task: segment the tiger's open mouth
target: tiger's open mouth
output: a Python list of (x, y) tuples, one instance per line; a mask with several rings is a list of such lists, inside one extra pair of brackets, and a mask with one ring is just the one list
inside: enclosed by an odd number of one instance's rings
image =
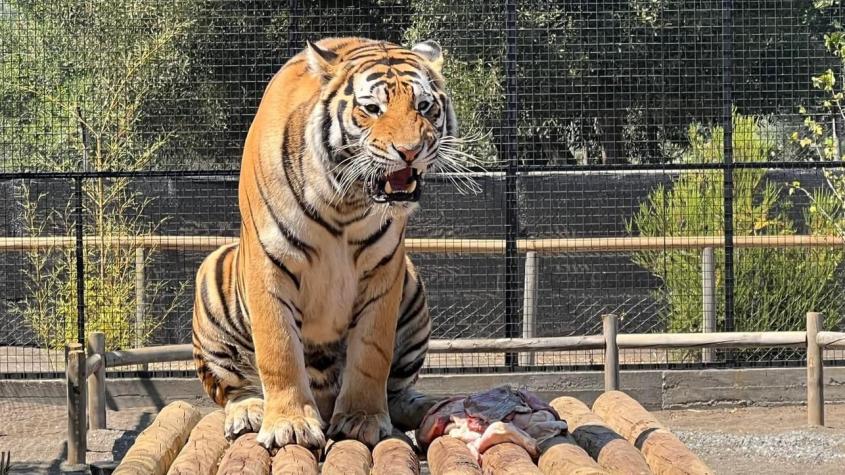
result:
[(421, 194), (422, 182), (422, 177), (416, 169), (411, 167), (406, 167), (400, 170), (385, 174), (375, 179), (369, 186), (369, 192), (374, 201), (379, 203), (392, 202), (414, 202), (418, 201)]

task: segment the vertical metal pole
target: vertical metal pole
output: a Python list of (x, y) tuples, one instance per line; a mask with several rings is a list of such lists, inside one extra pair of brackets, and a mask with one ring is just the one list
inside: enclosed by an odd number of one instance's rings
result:
[(722, 62), (723, 76), (722, 80), (723, 92), (723, 117), (724, 139), (723, 148), (724, 178), (723, 192), (724, 206), (724, 217), (725, 261), (724, 265), (725, 281), (725, 326), (724, 331), (735, 331), (734, 312), (734, 250), (733, 243), (734, 237), (733, 214), (733, 151), (732, 94), (733, 54), (733, 20), (732, 16), (733, 0), (722, 0)]
[(67, 350), (67, 363), (66, 367), (68, 423), (67, 464), (71, 466), (78, 466), (85, 463), (87, 448), (87, 433), (85, 367), (86, 363), (84, 351), (80, 343), (69, 343)]
[[(716, 327), (716, 310), (715, 287), (715, 270), (714, 249), (711, 247), (707, 247), (702, 250), (702, 255), (701, 259), (702, 265), (702, 316), (703, 314), (702, 329), (702, 333), (710, 333), (715, 331)], [(702, 348), (702, 362), (709, 363), (713, 362), (713, 350), (708, 348)]]
[(819, 313), (811, 312), (807, 314), (806, 334), (807, 342), (807, 392), (808, 424), (811, 426), (824, 426), (824, 387), (823, 364), (823, 355), (822, 350), (817, 341), (817, 335), (819, 331), (823, 329), (823, 315)]
[[(535, 318), (538, 293), (539, 267), (537, 264), (537, 255), (535, 251), (531, 251), (526, 254), (524, 271), (525, 275), (524, 280), (523, 306), (522, 335), (523, 338), (534, 338), (536, 334), (536, 322)], [(520, 366), (533, 366), (535, 363), (535, 352), (525, 352), (520, 354)]]
[(619, 390), (619, 360), (617, 339), (618, 327), (618, 319), (616, 315), (610, 314), (602, 315), (603, 330), (603, 334), (605, 338), (605, 354), (604, 373), (605, 391)]
[(135, 295), (136, 303), (135, 320), (134, 347), (137, 348), (143, 346), (145, 338), (144, 329), (144, 322), (146, 310), (145, 303), (145, 249), (141, 247), (135, 249)]
[(75, 265), (76, 274), (75, 278), (76, 282), (77, 298), (77, 342), (81, 345), (85, 342), (85, 299), (84, 246), (83, 235), (84, 231), (83, 224), (83, 196), (82, 177), (76, 177), (74, 183), (75, 205), (75, 256), (76, 260)]
[(289, 0), (288, 5), (289, 13), (288, 32), (287, 57), (291, 58), (294, 56), (305, 46), (300, 34), (300, 28), (299, 24), (300, 16), (298, 1), (296, 0)]
[(87, 339), (87, 352), (89, 356), (97, 354), (100, 355), (102, 363), (97, 371), (87, 377), (88, 392), (87, 395), (89, 414), (89, 425), (90, 429), (103, 429), (107, 428), (106, 411), (105, 400), (106, 402), (106, 386), (105, 375), (106, 371), (105, 362), (105, 334), (102, 332), (92, 332)]
[[(506, 227), (505, 260), (505, 337), (512, 338), (518, 335), (517, 329), (519, 298), (517, 283), (519, 268), (518, 255), (516, 243), (518, 237), (519, 227), (517, 192), (518, 150), (517, 140), (518, 112), (517, 55), (517, 0), (505, 0), (505, 28), (506, 32), (505, 83), (506, 107), (504, 117), (501, 156), (506, 163), (505, 186), (505, 209)], [(505, 363), (507, 367), (514, 368), (519, 364), (516, 353), (505, 353)]]

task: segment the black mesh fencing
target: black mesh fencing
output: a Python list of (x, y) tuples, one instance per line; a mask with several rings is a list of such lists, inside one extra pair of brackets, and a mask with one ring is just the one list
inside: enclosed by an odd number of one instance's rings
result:
[[(845, 5), (839, 0), (690, 1), (686, 0), (531, 1), (376, 0), (357, 2), (196, 0), (0, 1), (0, 378), (54, 376), (64, 371), (63, 345), (93, 331), (105, 331), (109, 349), (190, 342), (194, 279), (199, 262), (218, 245), (237, 239), (240, 227), (237, 192), (241, 147), (269, 78), (309, 40), (355, 35), (410, 45), (427, 38), (439, 41), (445, 53), (444, 71), (464, 136), (475, 138), (463, 148), (477, 160), (469, 174), (481, 191), (465, 195), (448, 174), (431, 177), (408, 233), (410, 251), (427, 286), (436, 339), (569, 336), (600, 333), (602, 314), (618, 314), (622, 333), (803, 330), (807, 311), (824, 312), (826, 329), (845, 331), (845, 164), (843, 156), (845, 121)], [(756, 350), (622, 350), (622, 364), (633, 367), (740, 366), (802, 364), (803, 351), (765, 348)], [(532, 361), (505, 354), (430, 355), (426, 371), (558, 368), (587, 369), (603, 364), (601, 351), (539, 352)], [(179, 372), (193, 370), (188, 362), (130, 369)], [(845, 361), (842, 350), (824, 354), (834, 364)]]

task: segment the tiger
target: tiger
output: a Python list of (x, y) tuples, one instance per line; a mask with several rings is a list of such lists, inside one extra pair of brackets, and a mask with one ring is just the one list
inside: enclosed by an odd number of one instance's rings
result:
[(268, 82), (245, 140), (239, 178), (238, 201), (241, 220), (239, 241), (219, 248), (202, 261), (197, 274), (192, 326), (193, 357), (199, 379), (210, 398), (225, 409), (225, 436), (231, 440), (247, 432), (257, 432), (256, 441), (269, 450), (294, 443), (318, 451), (328, 440), (356, 439), (371, 447), (395, 431), (414, 430), (437, 399), (414, 389), (429, 346), (431, 319), (424, 286), (405, 250), (405, 230), (410, 215), (418, 208), (425, 175), (444, 157), (440, 146), (457, 136), (457, 121), (442, 72), (444, 53), (436, 41), (423, 41), (409, 48), (383, 41), (349, 37), (307, 42), (303, 50), (288, 60)]

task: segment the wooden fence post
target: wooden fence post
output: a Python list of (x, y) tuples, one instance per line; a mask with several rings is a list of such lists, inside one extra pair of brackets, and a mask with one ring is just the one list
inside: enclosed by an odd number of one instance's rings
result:
[[(712, 247), (707, 247), (702, 250), (701, 266), (702, 264), (702, 305), (703, 309), (702, 314), (703, 319), (702, 324), (702, 332), (707, 333), (715, 332), (716, 326), (716, 303), (715, 266), (714, 251)], [(708, 348), (701, 349), (702, 362), (710, 364), (713, 360), (713, 350)]]
[[(146, 305), (145, 292), (146, 286), (145, 269), (147, 253), (144, 247), (139, 247), (135, 249), (135, 287), (136, 305), (135, 320), (134, 343), (134, 348), (142, 348), (145, 338), (145, 323)], [(149, 367), (147, 364), (142, 364), (139, 369), (144, 372), (148, 371)]]
[(602, 315), (603, 325), (603, 332), (605, 339), (605, 352), (604, 373), (605, 391), (619, 390), (619, 361), (617, 337), (618, 325), (618, 319), (616, 315), (610, 314)]
[(105, 378), (106, 374), (105, 335), (103, 332), (93, 332), (88, 335), (87, 342), (88, 355), (100, 355), (101, 359), (101, 363), (96, 371), (92, 374), (88, 376), (88, 391), (87, 395), (89, 414), (89, 429), (103, 429), (107, 428), (106, 409), (106, 383)]
[(135, 295), (136, 303), (134, 337), (134, 347), (138, 348), (143, 345), (144, 335), (144, 318), (146, 310), (145, 293), (145, 250), (142, 246), (135, 249)]
[(72, 467), (77, 467), (86, 463), (87, 441), (86, 393), (85, 375), (86, 363), (85, 353), (80, 343), (69, 343), (67, 350), (67, 363), (66, 368), (68, 424), (67, 455), (67, 464)]
[[(536, 329), (536, 308), (538, 295), (537, 284), (538, 284), (539, 270), (537, 263), (537, 256), (536, 252), (530, 251), (526, 253), (524, 272), (523, 321), (522, 324), (522, 338), (534, 338)], [(520, 354), (520, 366), (533, 366), (535, 363), (535, 352), (525, 352)]]
[(807, 392), (808, 424), (812, 426), (824, 426), (824, 391), (823, 358), (822, 348), (818, 345), (817, 336), (818, 332), (823, 328), (823, 314), (815, 312), (808, 312), (807, 317), (806, 333), (807, 343)]

